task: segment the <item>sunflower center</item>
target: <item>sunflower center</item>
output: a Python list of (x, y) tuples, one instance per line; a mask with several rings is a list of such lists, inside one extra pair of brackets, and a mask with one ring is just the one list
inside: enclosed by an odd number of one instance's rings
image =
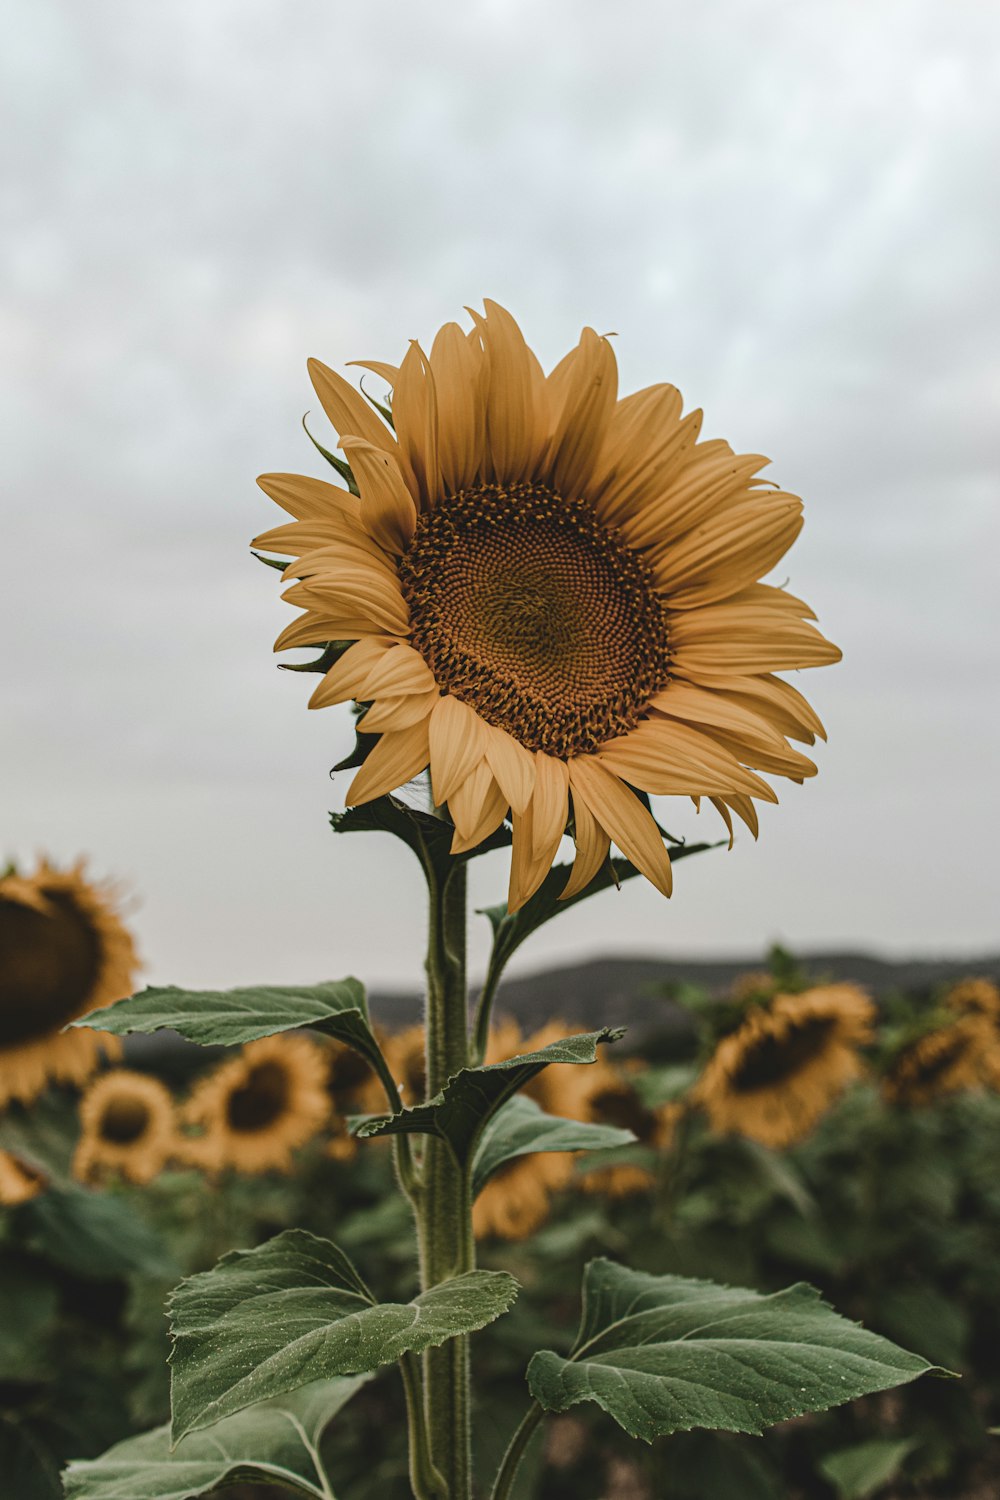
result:
[(138, 1099), (122, 1098), (109, 1101), (101, 1116), (99, 1133), (104, 1140), (112, 1144), (122, 1146), (134, 1144), (146, 1131), (150, 1119), (147, 1105)]
[(772, 1086), (793, 1075), (826, 1048), (837, 1024), (836, 1019), (831, 1017), (813, 1017), (796, 1025), (782, 1037), (770, 1035), (758, 1038), (749, 1045), (732, 1077), (732, 1085), (738, 1092), (750, 1092)]
[(15, 1047), (50, 1034), (81, 1013), (94, 989), (101, 967), (100, 940), (83, 913), (62, 893), (47, 894), (51, 911), (44, 913), (15, 901), (0, 899), (0, 1047)]
[(668, 660), (665, 608), (646, 562), (611, 529), (602, 526), (586, 502), (565, 499), (543, 486), (487, 484), (452, 495), (422, 516), (399, 566), (401, 587), (411, 613), (411, 642), (426, 660), (441, 687), (476, 710), (487, 723), (507, 731), (529, 749), (563, 757), (590, 752), (635, 726), (650, 696), (666, 683)]
[(631, 1130), (641, 1144), (651, 1141), (656, 1134), (658, 1122), (654, 1113), (645, 1108), (632, 1090), (612, 1088), (600, 1091), (593, 1096), (591, 1103), (595, 1116), (605, 1123)]
[(266, 1130), (288, 1109), (289, 1085), (287, 1070), (275, 1061), (260, 1062), (252, 1068), (245, 1083), (232, 1091), (227, 1102), (227, 1120), (231, 1130), (249, 1133)]

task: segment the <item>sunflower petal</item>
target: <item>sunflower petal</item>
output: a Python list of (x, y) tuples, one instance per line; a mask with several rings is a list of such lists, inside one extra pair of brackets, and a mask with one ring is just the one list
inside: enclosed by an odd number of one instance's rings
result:
[(424, 719), (407, 729), (384, 733), (371, 751), (351, 784), (346, 800), (348, 806), (359, 805), (399, 788), (426, 768), (429, 762), (428, 719)]
[(558, 844), (565, 830), (568, 817), (568, 797), (569, 781), (566, 763), (542, 752), (536, 752), (536, 776), (533, 796), (532, 855), (535, 859), (543, 858), (546, 850)]
[(393, 415), (399, 447), (400, 468), (412, 496), (424, 508), (434, 503), (441, 495), (441, 474), (438, 456), (438, 414), (434, 376), (426, 356), (417, 341), (412, 341), (399, 369), (399, 373), (393, 394)]
[(485, 760), (481, 760), (469, 776), (452, 793), (448, 802), (448, 807), (456, 826), (451, 853), (464, 853), (488, 837), (502, 822), (507, 809), (507, 802)]
[(347, 454), (355, 474), (360, 492), (361, 518), (366, 529), (385, 550), (397, 556), (408, 546), (416, 526), (417, 514), (413, 499), (393, 458), (364, 440), (347, 436), (339, 444)]
[(592, 328), (585, 328), (557, 388), (560, 402), (545, 464), (551, 475), (554, 488), (564, 496), (575, 497), (585, 493), (599, 455), (617, 396), (617, 365), (610, 341), (598, 336)]
[(268, 496), (297, 520), (319, 520), (341, 513), (356, 520), (360, 518), (360, 505), (357, 497), (346, 489), (306, 476), (289, 473), (269, 473), (258, 476), (257, 484)]
[(668, 853), (653, 818), (634, 794), (614, 775), (592, 756), (581, 756), (569, 761), (569, 773), (575, 801), (578, 796), (630, 861), (667, 897), (672, 893), (672, 875)]
[(488, 373), (481, 343), (470, 341), (455, 322), (444, 324), (436, 336), (431, 349), (430, 362), (437, 394), (438, 416), (438, 453), (443, 487), (450, 494), (470, 484), (479, 472), (483, 461), (485, 438), (485, 384)]
[(372, 670), (392, 648), (391, 637), (365, 637), (351, 645), (321, 679), (309, 701), (309, 708), (320, 708), (359, 697), (366, 679)]
[(439, 697), (438, 690), (417, 694), (380, 697), (364, 715), (358, 725), (364, 733), (374, 733), (404, 729), (428, 719)]
[(530, 475), (536, 468), (547, 434), (545, 386), (543, 373), (536, 357), (526, 343), (519, 327), (508, 311), (487, 298), (485, 318), (469, 309), (482, 338), (488, 359), (488, 379), (486, 399), (486, 437), (491, 471), (498, 481), (515, 481)]
[(611, 839), (597, 821), (584, 799), (573, 794), (574, 838), (577, 853), (570, 876), (560, 895), (561, 901), (570, 898), (586, 887), (595, 876), (609, 856)]
[(440, 807), (447, 802), (453, 790), (465, 780), (484, 756), (486, 741), (486, 727), (476, 712), (462, 701), (450, 695), (441, 697), (434, 709), (430, 722), (431, 776), (434, 801)]
[(519, 814), (524, 812), (530, 801), (535, 786), (536, 760), (532, 754), (503, 730), (489, 727), (486, 745), (486, 758), (513, 811)]
[(307, 362), (311, 381), (327, 416), (341, 439), (347, 435), (355, 436), (391, 454), (397, 448), (393, 436), (363, 396), (340, 375), (314, 358)]

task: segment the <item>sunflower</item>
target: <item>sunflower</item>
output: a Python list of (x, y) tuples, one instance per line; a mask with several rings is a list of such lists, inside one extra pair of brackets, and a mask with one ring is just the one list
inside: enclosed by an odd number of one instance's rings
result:
[(273, 1035), (246, 1044), (237, 1056), (223, 1063), (194, 1087), (184, 1111), (185, 1121), (201, 1128), (203, 1134), (187, 1141), (186, 1159), (211, 1171), (230, 1167), (245, 1174), (290, 1169), (292, 1152), (313, 1137), (325, 1123), (330, 1110), (326, 1062), (322, 1050), (304, 1036)]
[(404, 1106), (410, 1108), (424, 1100), (426, 1091), (425, 1031), (423, 1025), (414, 1025), (387, 1037), (383, 1050), (389, 1070), (399, 1089)]
[(0, 875), (0, 1107), (15, 1099), (28, 1104), (52, 1081), (79, 1085), (95, 1071), (103, 1055), (120, 1056), (119, 1039), (87, 1029), (61, 1030), (69, 1022), (93, 1010), (103, 1008), (133, 992), (138, 963), (131, 936), (114, 909), (112, 890), (84, 879), (82, 861), (68, 871), (59, 871), (43, 859), (33, 875)]
[[(536, 1231), (548, 1216), (552, 1192), (568, 1184), (572, 1176), (572, 1154), (561, 1152), (539, 1152), (509, 1159), (488, 1180), (473, 1205), (473, 1229), (477, 1238), (494, 1236), (508, 1240), (522, 1240)], [(581, 1120), (590, 1118), (590, 1098), (594, 1084), (591, 1077), (600, 1065), (583, 1066), (553, 1064), (541, 1071), (522, 1090), (550, 1115)], [(488, 1064), (537, 1050), (566, 1037), (566, 1026), (554, 1021), (525, 1039), (514, 1022), (503, 1022), (492, 1031), (486, 1057)]]
[[(601, 1070), (589, 1098), (590, 1118), (602, 1123), (623, 1127), (632, 1131), (638, 1144), (657, 1151), (666, 1151), (685, 1106), (674, 1101), (652, 1109), (644, 1105), (631, 1081), (642, 1066), (637, 1060), (630, 1060), (628, 1064), (618, 1067), (602, 1062), (596, 1066)], [(618, 1197), (649, 1190), (655, 1180), (655, 1173), (644, 1165), (621, 1162), (615, 1165), (586, 1172), (580, 1184), (587, 1191)]]
[(43, 1173), (18, 1156), (5, 1150), (0, 1150), (0, 1207), (15, 1207), (41, 1194), (47, 1186), (47, 1179)]
[(1000, 988), (991, 980), (984, 978), (968, 978), (954, 984), (947, 992), (944, 1003), (948, 1008), (963, 1013), (976, 1013), (990, 1018), (996, 1022), (1000, 1022)]
[(801, 501), (760, 479), (764, 457), (736, 454), (724, 440), (699, 441), (701, 411), (682, 416), (680, 394), (664, 383), (617, 400), (617, 368), (610, 341), (589, 329), (547, 378), (508, 311), (488, 300), (468, 335), (452, 322), (438, 331), (428, 356), (414, 341), (398, 367), (367, 362), (392, 388), (392, 431), (343, 377), (315, 360), (308, 363), (313, 384), (348, 461), (350, 490), (298, 475), (265, 474), (258, 483), (294, 520), (257, 537), (255, 546), (291, 559), (286, 599), (304, 612), (279, 635), (275, 650), (350, 641), (309, 700), (314, 709), (349, 700), (368, 706), (360, 727), (379, 738), (350, 786), (347, 804), (361, 804), (397, 788), (429, 767), (433, 797), (454, 823), (453, 853), (472, 849), (510, 816), (514, 832), (508, 905), (514, 911), (539, 887), (569, 825), (577, 852), (564, 897), (583, 889), (604, 864), (612, 841), (666, 896), (671, 892), (671, 865), (646, 794), (709, 797), (732, 831), (733, 811), (757, 834), (754, 799), (778, 800), (758, 770), (801, 781), (816, 768), (788, 739), (810, 744), (825, 731), (811, 707), (775, 672), (835, 662), (841, 653), (816, 630), (806, 603), (758, 580), (776, 565), (802, 528)]
[(384, 1112), (385, 1099), (381, 1084), (369, 1063), (355, 1050), (340, 1042), (330, 1041), (325, 1050), (327, 1065), (327, 1088), (331, 1103), (329, 1155), (338, 1161), (350, 1160), (356, 1154), (357, 1144), (346, 1123), (349, 1116)]
[(779, 1149), (804, 1138), (839, 1094), (864, 1071), (857, 1049), (870, 1041), (874, 1007), (866, 995), (852, 984), (835, 984), (795, 994), (779, 994), (769, 1005), (752, 1007), (735, 1030), (720, 1041), (692, 1092), (692, 1102), (703, 1106), (715, 1131), (737, 1133)]
[(928, 1104), (943, 1096), (975, 1088), (1000, 1086), (1000, 1050), (994, 1022), (989, 1016), (970, 1009), (951, 1022), (932, 1029), (900, 1048), (891, 1062), (883, 1079), (883, 1094), (888, 1103), (918, 1106)]
[(139, 1185), (148, 1183), (161, 1172), (177, 1146), (175, 1107), (170, 1091), (155, 1077), (116, 1067), (89, 1084), (80, 1102), (79, 1112), (81, 1135), (73, 1160), (73, 1173), (80, 1181), (89, 1182), (114, 1172)]

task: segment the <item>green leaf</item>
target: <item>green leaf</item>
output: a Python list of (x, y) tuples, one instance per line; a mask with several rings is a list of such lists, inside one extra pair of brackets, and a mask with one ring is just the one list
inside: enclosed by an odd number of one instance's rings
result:
[[(549, 920), (598, 892), (623, 883), (641, 873), (632, 863), (623, 858), (609, 859), (595, 877), (583, 890), (565, 900), (558, 899), (569, 878), (571, 864), (561, 864), (553, 867), (535, 894), (516, 913), (510, 914), (505, 903), (480, 910), (490, 921), (493, 931), (493, 945), (490, 961), (490, 981), (494, 984), (517, 948)], [(675, 862), (685, 857), (717, 847), (719, 843), (682, 844), (670, 850), (671, 861)]]
[(59, 1462), (31, 1426), (20, 1423), (14, 1413), (0, 1413), (0, 1474), (3, 1480), (5, 1493), (18, 1500), (61, 1500), (62, 1490), (59, 1475)]
[(45, 1378), (45, 1344), (58, 1310), (58, 1293), (53, 1274), (12, 1262), (2, 1261), (0, 1265), (0, 1382), (23, 1383)]
[(251, 1404), (294, 1389), (317, 1378), (371, 1371), (410, 1350), (419, 1352), (485, 1326), (506, 1311), (516, 1297), (517, 1283), (505, 1272), (472, 1271), (439, 1284), (405, 1304), (377, 1304), (346, 1255), (331, 1243), (293, 1228), (255, 1249), (228, 1253), (214, 1269), (181, 1282), (169, 1303), (173, 1348), (170, 1358), (174, 1438), (218, 1421)]
[(218, 1423), (209, 1433), (186, 1436), (171, 1451), (169, 1426), (120, 1442), (97, 1460), (71, 1463), (65, 1475), (66, 1500), (197, 1500), (227, 1483), (272, 1483), (297, 1495), (332, 1499), (322, 1487), (309, 1447), (317, 1452), (324, 1428), (369, 1377), (361, 1377), (317, 1381), (281, 1399), (257, 1404)]
[(75, 1187), (64, 1191), (52, 1190), (24, 1204), (20, 1209), (19, 1232), (26, 1247), (50, 1262), (84, 1278), (110, 1281), (136, 1271), (163, 1276), (175, 1274), (177, 1269), (159, 1238), (137, 1214), (135, 1204), (109, 1194)]
[(548, 1411), (564, 1411), (579, 1401), (594, 1400), (633, 1437), (645, 1440), (698, 1427), (758, 1434), (775, 1423), (905, 1383), (926, 1372), (945, 1373), (835, 1313), (813, 1288), (801, 1284), (771, 1295), (681, 1277), (648, 1275), (603, 1259), (591, 1262), (586, 1271), (582, 1327), (569, 1358), (543, 1350), (530, 1361), (527, 1381), (536, 1400)]
[(173, 987), (149, 988), (102, 1010), (92, 1012), (73, 1024), (121, 1035), (132, 1032), (151, 1033), (168, 1027), (198, 1045), (236, 1045), (294, 1028), (310, 1027), (350, 1046), (370, 1062), (383, 1081), (391, 1081), (386, 1064), (370, 1025), (364, 988), (357, 979), (350, 977), (313, 986), (259, 986), (221, 991), (192, 991)]
[(367, 832), (386, 832), (398, 837), (414, 852), (428, 875), (443, 886), (456, 862), (466, 861), (474, 856), (511, 845), (511, 832), (504, 824), (473, 850), (461, 855), (452, 855), (450, 851), (454, 828), (450, 821), (413, 807), (390, 795), (385, 795), (367, 803), (330, 815), (331, 825), (336, 833)]
[(506, 1162), (520, 1156), (537, 1152), (596, 1151), (625, 1146), (637, 1139), (629, 1129), (555, 1117), (543, 1111), (535, 1101), (524, 1095), (516, 1095), (492, 1115), (481, 1134), (473, 1165), (473, 1196), (477, 1195), (490, 1176)]
[(867, 1500), (895, 1478), (906, 1458), (918, 1444), (917, 1438), (901, 1439), (874, 1439), (826, 1456), (818, 1464), (819, 1471), (835, 1489), (839, 1500)]
[(417, 1133), (437, 1136), (447, 1142), (460, 1165), (472, 1160), (482, 1132), (488, 1121), (518, 1090), (545, 1067), (554, 1064), (594, 1064), (599, 1044), (620, 1039), (624, 1030), (604, 1028), (599, 1031), (579, 1034), (560, 1040), (534, 1052), (513, 1057), (500, 1062), (461, 1070), (451, 1077), (440, 1094), (423, 1104), (386, 1117), (364, 1120), (356, 1134), (366, 1137), (388, 1134)]

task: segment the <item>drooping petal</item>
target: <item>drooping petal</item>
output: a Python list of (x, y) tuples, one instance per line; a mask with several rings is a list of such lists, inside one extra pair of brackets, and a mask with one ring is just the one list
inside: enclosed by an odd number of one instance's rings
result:
[(348, 806), (359, 805), (399, 788), (426, 768), (430, 758), (427, 718), (410, 727), (383, 734), (371, 751), (351, 784), (346, 800)]
[(510, 879), (508, 897), (508, 910), (512, 913), (520, 909), (539, 888), (549, 871), (555, 858), (562, 835), (561, 830), (537, 857), (534, 853), (534, 801), (531, 801), (523, 814), (512, 814), (513, 836)]
[(307, 364), (310, 378), (327, 416), (341, 439), (348, 435), (357, 437), (388, 453), (393, 453), (396, 448), (394, 437), (364, 397), (340, 375), (316, 359), (310, 359)]
[(536, 776), (533, 796), (532, 857), (540, 860), (548, 848), (557, 845), (565, 830), (568, 817), (568, 800), (569, 780), (566, 762), (537, 751), (536, 756)]
[(533, 755), (503, 730), (491, 726), (488, 732), (486, 746), (486, 758), (512, 810), (519, 814), (524, 812), (531, 798), (534, 789), (536, 769), (536, 761)]
[(488, 837), (502, 822), (507, 809), (507, 803), (486, 762), (482, 759), (472, 772), (452, 793), (447, 805), (457, 828), (452, 845), (452, 853), (465, 852)]
[(620, 780), (593, 757), (582, 756), (569, 760), (569, 775), (575, 803), (577, 798), (585, 802), (597, 820), (630, 861), (667, 897), (672, 893), (672, 875), (668, 853), (653, 818), (634, 794)]
[(476, 712), (462, 701), (450, 695), (444, 695), (436, 704), (430, 722), (431, 770), (434, 801), (439, 806), (445, 805), (455, 787), (462, 783), (484, 757), (486, 745), (486, 727)]
[(584, 799), (574, 794), (573, 798), (574, 838), (577, 853), (568, 881), (560, 895), (561, 901), (570, 898), (585, 888), (596, 875), (608, 858), (610, 850), (610, 837), (597, 821)]
[(417, 517), (414, 501), (394, 459), (364, 440), (346, 436), (341, 442), (354, 471), (360, 492), (361, 518), (363, 525), (382, 547), (394, 555), (400, 555), (412, 539)]
[(708, 735), (678, 721), (663, 719), (647, 719), (627, 734), (607, 743), (596, 754), (604, 766), (632, 785), (652, 795), (690, 795), (741, 792), (776, 800), (770, 787)]

